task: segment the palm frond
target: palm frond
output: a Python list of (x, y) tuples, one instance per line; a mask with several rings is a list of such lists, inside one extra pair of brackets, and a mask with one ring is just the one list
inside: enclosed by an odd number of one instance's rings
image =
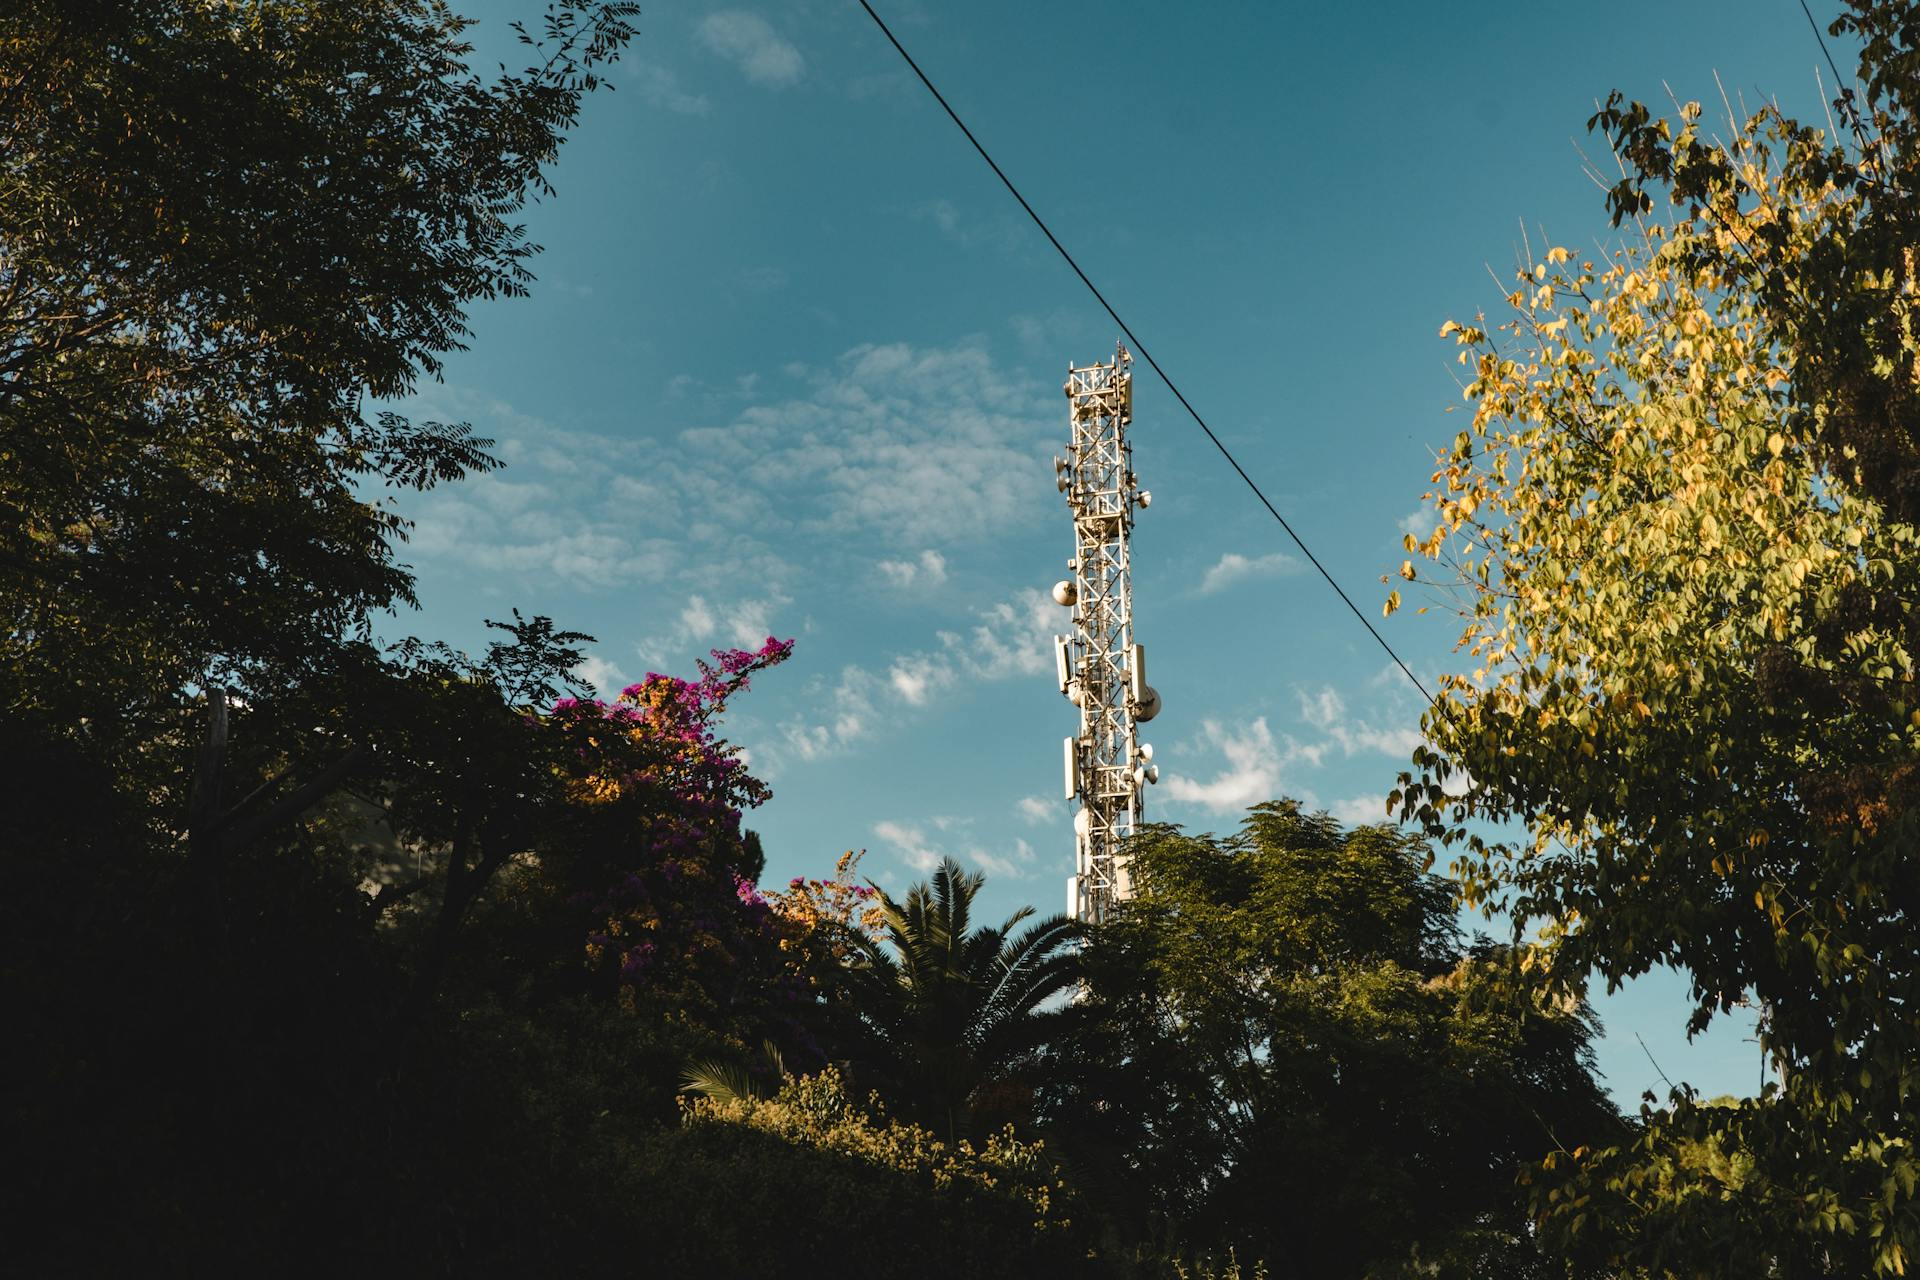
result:
[(968, 1103), (983, 1081), (1004, 1077), (1019, 1059), (1045, 1044), (1062, 1022), (1046, 1005), (1080, 980), (1079, 928), (1061, 915), (1037, 920), (1031, 906), (1015, 912), (998, 927), (975, 927), (971, 912), (986, 877), (947, 858), (898, 899), (880, 890), (881, 935), (854, 943), (848, 976), (851, 1011), (867, 1043), (863, 1066), (902, 1090), (898, 1100), (951, 1133), (964, 1133), (969, 1121)]
[(737, 1062), (711, 1058), (690, 1062), (683, 1072), (681, 1092), (698, 1094), (716, 1102), (743, 1102), (759, 1100), (762, 1096), (745, 1065)]
[(756, 1062), (714, 1058), (691, 1061), (683, 1071), (681, 1091), (695, 1093), (718, 1102), (739, 1102), (765, 1100), (775, 1093), (786, 1076), (784, 1057), (776, 1043), (769, 1039), (762, 1042)]

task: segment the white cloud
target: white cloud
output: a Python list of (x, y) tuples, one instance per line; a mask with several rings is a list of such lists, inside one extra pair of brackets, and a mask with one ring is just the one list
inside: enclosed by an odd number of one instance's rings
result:
[(880, 560), (876, 566), (882, 575), (891, 585), (904, 589), (918, 582), (928, 586), (936, 586), (944, 583), (947, 577), (946, 558), (936, 550), (929, 549), (921, 552), (918, 558), (913, 560)]
[(732, 643), (742, 647), (757, 648), (772, 636), (771, 615), (776, 607), (789, 602), (784, 596), (771, 599), (758, 599), (737, 601), (723, 610), (723, 620)]
[(1017, 814), (1027, 823), (1037, 825), (1049, 822), (1059, 816), (1061, 811), (1059, 806), (1042, 795), (1035, 795), (1022, 798), (1015, 806)]
[(644, 661), (666, 663), (687, 657), (692, 652), (709, 650), (715, 641), (743, 648), (758, 649), (774, 631), (773, 613), (792, 602), (785, 593), (716, 604), (700, 594), (693, 594), (666, 631), (641, 638), (635, 644), (635, 651)]
[(964, 211), (949, 199), (941, 198), (893, 206), (886, 212), (906, 217), (919, 224), (930, 225), (944, 239), (963, 248), (985, 247), (1003, 252), (1021, 250), (1031, 229), (1025, 222), (993, 205)]
[(1337, 801), (1329, 807), (1329, 813), (1344, 825), (1351, 826), (1391, 823), (1394, 819), (1387, 813), (1384, 795), (1367, 794)]
[(812, 534), (872, 533), (896, 545), (985, 539), (1033, 525), (1051, 511), (1042, 422), (1052, 425), (1033, 384), (1004, 380), (978, 345), (929, 350), (896, 344), (855, 347), (826, 369), (808, 371), (804, 394), (749, 406), (728, 426), (690, 429), (679, 437), (684, 454), (704, 460), (700, 496), (735, 486), (756, 497), (752, 517)]
[(1398, 520), (1398, 526), (1402, 532), (1423, 541), (1431, 535), (1439, 523), (1439, 514), (1435, 508), (1423, 506)]
[[(1046, 459), (1058, 412), (1044, 384), (997, 369), (980, 340), (940, 347), (869, 343), (822, 362), (769, 359), (763, 372), (733, 368), (656, 389), (663, 426), (637, 422), (590, 433), (516, 411), (510, 404), (458, 386), (432, 384), (399, 408), (420, 418), (470, 422), (496, 440), (506, 471), (404, 498), (402, 512), (418, 521), (408, 558), (428, 574), (591, 626), (606, 637), (608, 616), (638, 618), (605, 652), (631, 668), (682, 671), (707, 650), (806, 630), (791, 608), (796, 598), (815, 611), (845, 609), (847, 584), (861, 580), (904, 581), (916, 594), (947, 589), (961, 547), (995, 547), (1050, 520), (1054, 496)], [(887, 655), (825, 653), (833, 670), (855, 655), (862, 670), (820, 683), (779, 713), (758, 745), (768, 774), (789, 763), (840, 753), (874, 737), (892, 719), (956, 693), (961, 682), (1031, 677), (1051, 670), (1050, 632), (1063, 624), (1040, 591), (1027, 591), (982, 605), (971, 617)], [(617, 598), (637, 588), (657, 607), (634, 614)], [(562, 588), (600, 598), (548, 601)]]
[(805, 719), (790, 720), (780, 728), (785, 742), (803, 760), (811, 761), (841, 750), (872, 732), (876, 718), (873, 700), (875, 681), (871, 675), (857, 667), (845, 667), (837, 683), (827, 697), (827, 704), (810, 723)]
[(781, 725), (782, 740), (798, 759), (810, 761), (833, 755), (865, 738), (893, 717), (931, 705), (937, 697), (967, 681), (995, 681), (1052, 672), (1051, 634), (1047, 627), (1057, 609), (1039, 591), (1027, 590), (978, 612), (979, 622), (965, 633), (947, 631), (937, 632), (938, 648), (898, 654), (875, 672), (848, 665), (832, 689), (820, 683), (813, 690), (814, 709)]
[(654, 63), (636, 61), (624, 64), (627, 77), (635, 84), (641, 97), (648, 105), (677, 114), (698, 116), (707, 114), (711, 105), (705, 96), (688, 92), (682, 88), (675, 73), (670, 69)]
[(888, 671), (888, 681), (896, 695), (911, 706), (922, 706), (928, 703), (933, 693), (943, 690), (953, 684), (957, 678), (954, 668), (935, 655), (925, 654), (909, 654), (896, 659)]
[(1009, 854), (996, 854), (981, 848), (970, 848), (967, 855), (980, 869), (990, 875), (1023, 880), (1030, 874), (1029, 868), (1036, 858), (1035, 851), (1025, 839), (1015, 838), (1013, 853)]
[(712, 51), (735, 64), (750, 82), (767, 87), (785, 87), (797, 83), (803, 75), (804, 60), (796, 47), (777, 34), (765, 19), (756, 14), (740, 10), (725, 10), (709, 15), (698, 27), (700, 38)]
[(1238, 811), (1281, 795), (1283, 758), (1264, 717), (1258, 718), (1237, 734), (1211, 719), (1202, 722), (1202, 736), (1206, 742), (1226, 757), (1227, 767), (1205, 782), (1174, 773), (1167, 778), (1168, 792), (1174, 800), (1196, 804), (1215, 813)]
[(1200, 594), (1212, 594), (1240, 581), (1256, 578), (1281, 576), (1298, 571), (1300, 563), (1291, 556), (1278, 552), (1251, 558), (1230, 551), (1206, 571), (1199, 588)]
[(606, 698), (617, 692), (630, 683), (622, 669), (613, 663), (597, 656), (590, 655), (574, 668), (574, 673), (592, 684), (601, 697)]
[(680, 626), (682, 633), (692, 640), (703, 641), (712, 635), (716, 624), (711, 610), (703, 596), (692, 595), (680, 616)]
[(940, 633), (944, 649), (955, 654), (960, 664), (975, 677), (990, 680), (1045, 673), (1053, 669), (1053, 633), (1064, 612), (1044, 593), (1030, 587), (980, 613), (981, 622), (971, 629), (964, 640), (949, 633)]
[(407, 550), (413, 557), (446, 561), (493, 574), (503, 572), (557, 578), (579, 588), (602, 589), (659, 580), (673, 563), (671, 548), (665, 542), (635, 536), (633, 531), (607, 515), (567, 511), (554, 485), (483, 475), (421, 495), (409, 512), (415, 521)]
[(917, 827), (910, 827), (889, 821), (881, 821), (872, 829), (876, 838), (891, 846), (895, 855), (919, 872), (930, 872), (946, 855), (941, 849), (929, 843)]
[(1349, 716), (1343, 698), (1330, 686), (1324, 686), (1316, 693), (1299, 692), (1302, 719), (1308, 724), (1324, 732), (1349, 756), (1370, 751), (1406, 758), (1425, 740), (1419, 730), (1412, 727), (1380, 727)]
[(1052, 621), (1057, 610), (1040, 591), (1029, 589), (978, 612), (979, 622), (965, 633), (938, 631), (939, 648), (896, 655), (887, 665), (884, 684), (896, 700), (910, 707), (928, 706), (935, 696), (957, 686), (963, 678), (978, 681), (995, 681), (1051, 671)]
[(595, 591), (677, 585), (712, 598), (714, 581), (749, 584), (743, 594), (784, 603), (801, 576), (825, 571), (844, 581), (875, 563), (861, 543), (928, 548), (911, 558), (915, 585), (941, 582), (949, 568), (952, 544), (995, 541), (1046, 520), (1052, 496), (1045, 449), (1054, 408), (1030, 380), (1005, 378), (976, 342), (941, 348), (865, 344), (822, 366), (789, 364), (776, 375), (742, 374), (710, 385), (678, 380), (669, 389), (671, 411), (692, 424), (664, 432), (583, 433), (518, 412), (505, 403), (454, 387), (434, 386), (402, 407), (419, 417), (471, 421), (497, 440), (508, 470), (408, 498), (403, 512), (418, 521), (409, 550), (416, 561), (466, 567), (513, 592), (553, 579)]
[(1324, 730), (1334, 723), (1344, 714), (1345, 704), (1339, 693), (1330, 686), (1323, 686), (1318, 692), (1310, 694), (1302, 690), (1296, 690), (1301, 706), (1301, 715), (1304, 722)]
[[(974, 866), (991, 876), (1019, 879), (1027, 878), (1037, 858), (1036, 852), (1026, 840), (1016, 838), (1011, 852), (995, 852), (972, 842), (966, 843), (958, 856), (928, 838), (920, 826), (882, 820), (872, 828), (875, 838), (890, 847), (895, 856), (916, 872), (925, 873), (934, 869), (943, 858), (954, 857), (955, 861)], [(969, 819), (937, 818), (931, 822), (939, 830), (962, 835), (970, 824)]]

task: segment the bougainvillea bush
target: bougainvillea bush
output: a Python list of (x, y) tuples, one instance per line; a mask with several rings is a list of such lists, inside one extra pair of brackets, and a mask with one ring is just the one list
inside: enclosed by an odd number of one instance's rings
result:
[(535, 847), (506, 877), (495, 914), (506, 923), (510, 944), (540, 952), (549, 983), (563, 991), (598, 994), (636, 1016), (668, 1020), (689, 1030), (691, 1044), (742, 1046), (772, 1035), (803, 1064), (822, 1062), (804, 1015), (814, 998), (798, 961), (811, 923), (775, 909), (756, 884), (761, 856), (744, 814), (769, 799), (771, 790), (747, 770), (739, 749), (720, 735), (720, 719), (730, 700), (749, 688), (753, 676), (788, 659), (794, 643), (770, 638), (758, 650), (715, 650), (692, 680), (652, 672), (611, 699), (562, 698), (540, 720), (541, 731), (556, 736), (562, 798)]

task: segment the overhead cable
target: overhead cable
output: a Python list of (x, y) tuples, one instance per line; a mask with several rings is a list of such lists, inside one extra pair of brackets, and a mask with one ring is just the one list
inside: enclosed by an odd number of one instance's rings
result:
[(1249, 475), (1143, 343), (1039, 215), (867, 0), (858, 0), (862, 8), (1070, 268), (1123, 333), (1134, 352), (1144, 359), (1241, 479), (1385, 653), (1431, 705), (1435, 699), (1408, 666)]

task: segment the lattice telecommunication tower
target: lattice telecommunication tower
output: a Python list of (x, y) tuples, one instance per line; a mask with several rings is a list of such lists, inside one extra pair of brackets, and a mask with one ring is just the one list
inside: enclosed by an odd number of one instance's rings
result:
[(1144, 815), (1144, 789), (1158, 778), (1151, 745), (1136, 741), (1136, 724), (1153, 719), (1160, 709), (1160, 696), (1146, 683), (1144, 651), (1133, 637), (1129, 542), (1135, 508), (1148, 508), (1152, 495), (1137, 485), (1125, 430), (1131, 421), (1131, 355), (1119, 345), (1112, 363), (1070, 369), (1065, 391), (1070, 403), (1071, 437), (1065, 458), (1054, 459), (1057, 487), (1065, 495), (1074, 519), (1075, 555), (1067, 563), (1074, 576), (1053, 586), (1053, 600), (1072, 610), (1073, 635), (1055, 637), (1058, 683), (1063, 694), (1080, 709), (1080, 731), (1064, 741), (1065, 798), (1077, 799), (1075, 872), (1068, 882), (1068, 913), (1076, 919), (1096, 924), (1133, 891), (1121, 845)]

